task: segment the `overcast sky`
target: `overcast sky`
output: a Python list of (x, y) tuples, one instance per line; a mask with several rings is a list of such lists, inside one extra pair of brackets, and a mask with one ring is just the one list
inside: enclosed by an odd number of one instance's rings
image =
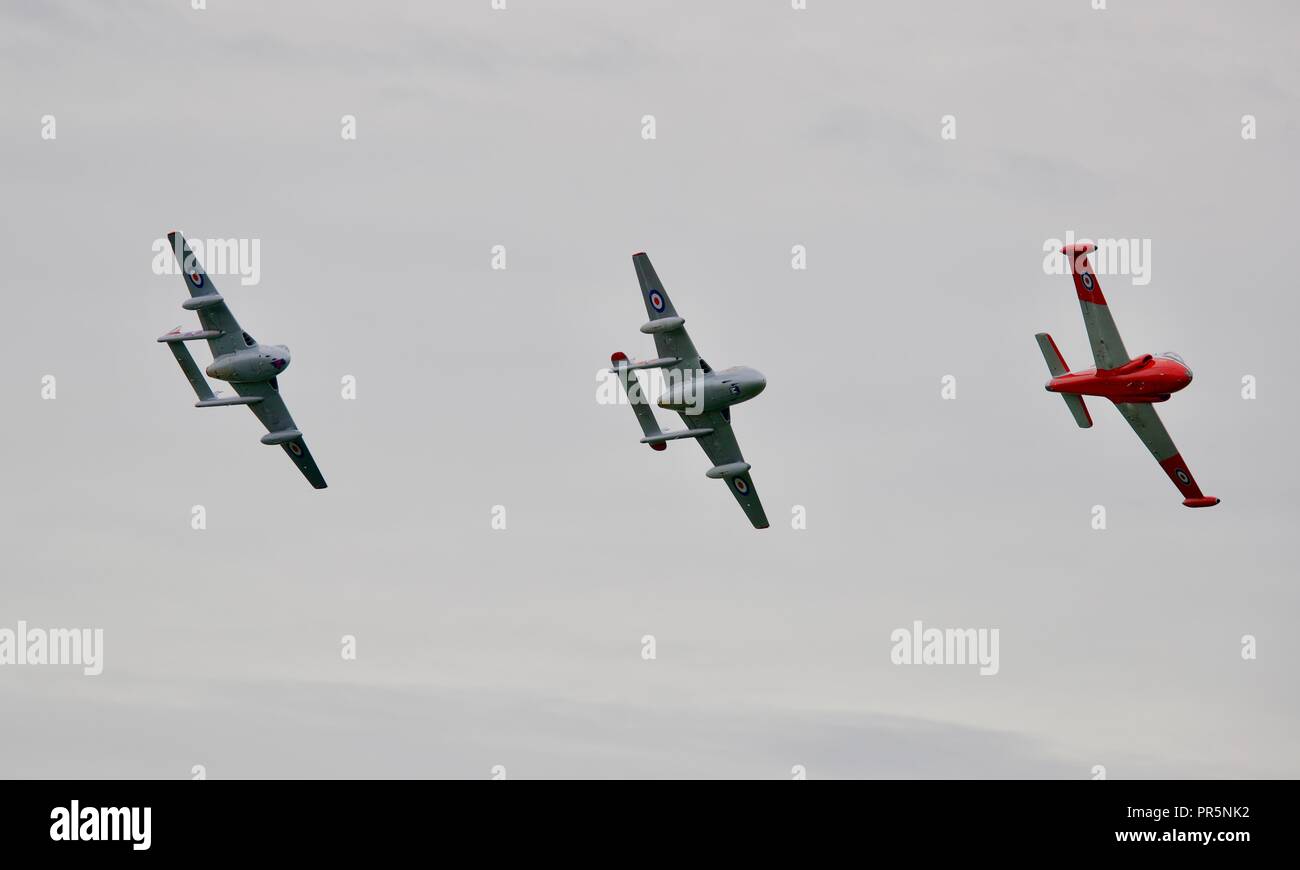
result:
[[(0, 666), (0, 776), (186, 777), (200, 763), (211, 778), (361, 776), (539, 777), (791, 777), (954, 776), (1108, 778), (1299, 776), (1293, 439), (1300, 416), (1291, 375), (1298, 286), (1294, 273), (1299, 13), (1290, 2), (1207, 3), (957, 2), (653, 2), (366, 3), (104, 2), (0, 5), (0, 257), (7, 328), (0, 349), (5, 468), (0, 626), (102, 627), (105, 669)], [(1183, 353), (1197, 379), (1158, 411), (1216, 509), (1191, 511), (1117, 412), (1091, 401), (1096, 427), (1080, 431), (1056, 396), (1032, 334), (1049, 330), (1072, 366), (1092, 365), (1071, 281), (1043, 273), (1043, 243), (1066, 235), (1151, 240), (1150, 283), (1101, 276), (1129, 351)], [(630, 254), (646, 249), (707, 360), (761, 369), (770, 386), (732, 419), (773, 528), (756, 533), (692, 443), (647, 450), (629, 409), (596, 403), (596, 373), (614, 351), (653, 356)], [(202, 409), (157, 335), (196, 324), (181, 277), (153, 274), (153, 242), (174, 228), (193, 238), (260, 239), (261, 283), (212, 276), (245, 329), (294, 353), (281, 390), (331, 488), (314, 492), (245, 408)], [(924, 625), (1000, 629), (1000, 670), (891, 664), (892, 630)], [(506, 246), (508, 269), (491, 269), (492, 246)], [(807, 270), (790, 268), (795, 244), (807, 246)], [(341, 138), (342, 115), (356, 116), (356, 141)], [(205, 506), (207, 530), (191, 530), (192, 506)], [(357, 660), (342, 660), (342, 636), (356, 636)], [(1243, 376), (1257, 377), (1258, 399), (1242, 400)], [(942, 116), (956, 116), (956, 139), (940, 138)], [(41, 399), (43, 376), (57, 377), (57, 399)], [(1242, 660), (1245, 634), (1258, 639), (1258, 659)], [(491, 529), (493, 505), (506, 507), (507, 529)], [(956, 377), (957, 399), (940, 398), (943, 376)], [(1242, 139), (1244, 114), (1256, 116), (1257, 139)], [(343, 376), (356, 377), (357, 399), (340, 397)], [(56, 116), (56, 139), (42, 139), (42, 116)]]

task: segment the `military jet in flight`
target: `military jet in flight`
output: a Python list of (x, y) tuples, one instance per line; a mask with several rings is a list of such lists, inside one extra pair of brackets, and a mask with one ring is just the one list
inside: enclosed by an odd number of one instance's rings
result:
[[(278, 377), (290, 363), (288, 347), (260, 344), (240, 326), (180, 233), (172, 232), (167, 235), (173, 252), (181, 266), (190, 298), (181, 304), (183, 309), (196, 311), (202, 330), (183, 332), (179, 327), (158, 338), (158, 342), (167, 344), (198, 397), (197, 408), (247, 405), (269, 431), (261, 440), (263, 444), (280, 446), (316, 490), (327, 486), (279, 392)], [(213, 360), (206, 370), (207, 375), (230, 383), (238, 396), (215, 396), (184, 342), (207, 339)]]
[[(732, 429), (730, 407), (753, 398), (766, 388), (766, 378), (759, 372), (746, 366), (714, 371), (697, 352), (648, 257), (642, 252), (632, 256), (649, 320), (639, 330), (654, 337), (658, 358), (644, 361), (630, 361), (625, 353), (617, 352), (611, 356), (612, 372), (618, 376), (645, 436), (640, 441), (658, 452), (666, 449), (668, 441), (689, 438), (696, 439), (713, 463), (705, 476), (724, 481), (756, 529), (770, 526), (749, 474), (751, 466), (745, 462)], [(668, 432), (662, 431), (641, 390), (635, 371), (663, 368), (668, 387), (658, 401), (660, 408), (678, 412), (687, 428)]]
[(1096, 248), (1090, 243), (1065, 245), (1061, 250), (1068, 260), (1094, 357), (1096, 369), (1070, 371), (1051, 336), (1043, 332), (1035, 335), (1052, 377), (1044, 388), (1061, 395), (1079, 427), (1090, 428), (1093, 422), (1082, 397), (1089, 395), (1111, 400), (1182, 494), (1185, 506), (1196, 508), (1217, 505), (1221, 499), (1203, 495), (1154, 408), (1154, 403), (1167, 401), (1173, 393), (1186, 387), (1192, 380), (1191, 370), (1178, 354), (1170, 352), (1131, 358), (1125, 349), (1096, 277), (1086, 256)]

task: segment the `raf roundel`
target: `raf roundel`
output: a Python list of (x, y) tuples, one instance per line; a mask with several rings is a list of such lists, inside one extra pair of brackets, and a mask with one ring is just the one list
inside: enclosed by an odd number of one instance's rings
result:
[(1179, 481), (1185, 485), (1190, 484), (1190, 479), (1187, 473), (1183, 469), (1178, 469), (1175, 473)]
[(1090, 291), (1093, 289), (1094, 283), (1091, 273), (1086, 272), (1082, 272), (1080, 276), (1081, 283), (1086, 290)]
[(192, 272), (189, 277), (192, 283), (196, 288), (200, 288), (203, 286), (204, 282), (203, 276), (197, 272)]
[(749, 487), (743, 479), (738, 477), (734, 479), (734, 484), (735, 488), (740, 494), (745, 495), (749, 493)]
[(297, 456), (302, 456), (302, 448), (295, 442), (289, 442), (288, 446), (291, 453)]
[(657, 312), (663, 312), (665, 308), (664, 300), (661, 294), (656, 291), (651, 291), (648, 298), (653, 309)]

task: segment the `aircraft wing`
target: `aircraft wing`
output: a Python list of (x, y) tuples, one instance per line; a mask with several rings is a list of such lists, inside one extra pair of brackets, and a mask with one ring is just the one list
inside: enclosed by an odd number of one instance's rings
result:
[(679, 316), (646, 254), (642, 252), (632, 255), (649, 321), (641, 327), (641, 331), (653, 334), (659, 358), (673, 358), (680, 361), (670, 368), (691, 371), (701, 369), (708, 372), (708, 367), (701, 364), (700, 357), (684, 327), (684, 319)]
[(279, 393), (276, 381), (263, 382), (235, 383), (230, 384), (240, 396), (261, 398), (260, 402), (248, 406), (268, 430), (268, 434), (262, 441), (269, 444), (279, 444), (315, 489), (325, 489), (327, 484), (313, 459), (284, 402)]
[(738, 464), (744, 466), (744, 470), (734, 474), (724, 474), (722, 478), (756, 529), (768, 528), (769, 523), (749, 473), (733, 431), (728, 415), (716, 411), (698, 415), (679, 414), (688, 428), (712, 428), (713, 432), (696, 439), (716, 468)]
[(1090, 243), (1063, 246), (1062, 253), (1067, 260), (1081, 307), (1085, 326), (1092, 349), (1096, 368), (1100, 370), (1114, 369), (1130, 361), (1096, 276), (1089, 263), (1087, 254), (1096, 248)]
[(1184, 505), (1191, 507), (1207, 507), (1220, 503), (1218, 498), (1204, 496), (1191, 474), (1152, 404), (1148, 403), (1115, 403), (1118, 409), (1174, 484), (1184, 496)]
[(207, 339), (213, 358), (247, 347), (242, 329), (180, 233), (175, 231), (167, 233), (172, 251), (182, 269), (186, 285), (191, 297), (184, 307), (192, 308), (196, 313), (204, 330), (219, 332), (218, 336)]

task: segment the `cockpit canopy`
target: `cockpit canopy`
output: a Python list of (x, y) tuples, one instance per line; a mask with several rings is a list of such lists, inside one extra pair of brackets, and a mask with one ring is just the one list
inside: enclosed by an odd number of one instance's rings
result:
[(1190, 375), (1190, 368), (1182, 357), (1178, 353), (1170, 351), (1171, 352), (1163, 352), (1157, 355), (1158, 357), (1172, 360), (1183, 366), (1188, 372)]

